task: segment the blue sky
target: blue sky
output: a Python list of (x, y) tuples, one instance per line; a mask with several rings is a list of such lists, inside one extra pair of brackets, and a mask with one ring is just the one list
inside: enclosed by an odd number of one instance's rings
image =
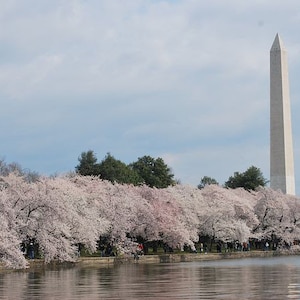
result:
[(183, 184), (197, 185), (203, 176), (213, 177), (222, 184), (236, 171), (242, 172), (252, 165), (261, 169), (265, 177), (269, 179), (269, 52), (277, 31), (288, 51), (295, 162), (296, 190), (300, 191), (300, 122), (298, 116), (300, 112), (300, 88), (298, 80), (300, 73), (300, 9), (298, 0), (281, 1), (277, 0), (244, 1), (236, 0), (222, 1), (181, 0), (176, 1), (126, 0), (8, 0), (0, 2), (0, 141), (0, 156), (7, 162), (17, 161), (22, 167), (46, 175), (66, 173), (74, 170), (81, 152), (92, 149), (100, 162), (108, 152), (125, 163), (130, 163), (145, 155), (163, 158)]

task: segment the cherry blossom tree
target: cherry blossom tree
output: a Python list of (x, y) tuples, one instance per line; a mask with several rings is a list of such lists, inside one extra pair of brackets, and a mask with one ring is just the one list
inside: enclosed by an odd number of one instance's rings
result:
[(176, 185), (176, 186), (168, 188), (168, 192), (171, 193), (176, 200), (180, 208), (180, 212), (179, 217), (185, 231), (184, 235), (185, 239), (183, 241), (185, 245), (190, 246), (192, 250), (195, 250), (195, 243), (199, 241), (200, 227), (200, 217), (204, 207), (203, 203), (203, 198), (200, 190), (188, 185)]
[[(72, 182), (64, 178), (56, 178), (53, 180), (47, 179), (43, 182), (39, 182), (41, 189), (44, 187), (46, 190), (41, 193), (40, 198), (44, 197), (43, 201), (46, 203), (51, 203), (51, 207), (47, 207), (40, 216), (39, 229), (36, 236), (47, 260), (57, 259), (64, 260), (72, 260), (77, 253), (77, 245), (80, 243), (84, 244), (87, 250), (91, 252), (95, 252), (97, 248), (97, 244), (100, 234), (106, 231), (107, 224), (105, 220), (100, 217), (95, 210), (87, 195)], [(47, 240), (50, 235), (51, 241)]]
[(259, 190), (257, 205), (253, 208), (259, 219), (259, 225), (254, 230), (258, 238), (262, 240), (267, 240), (287, 246), (291, 246), (295, 240), (299, 240), (300, 236), (299, 218), (300, 216), (300, 200), (294, 196), (286, 195), (280, 192), (267, 188)]
[(151, 188), (144, 186), (142, 192), (143, 197), (147, 200), (152, 207), (155, 219), (154, 224), (157, 228), (153, 231), (159, 234), (155, 239), (160, 240), (169, 246), (173, 248), (182, 248), (188, 240), (188, 233), (182, 222), (180, 218), (180, 208), (178, 204), (170, 191), (165, 189), (161, 189)]
[(28, 265), (23, 254), (21, 251), (20, 246), (22, 241), (19, 236), (18, 232), (19, 228), (18, 222), (15, 222), (16, 218), (14, 210), (10, 207), (7, 204), (9, 200), (6, 194), (3, 190), (3, 186), (1, 181), (2, 188), (0, 188), (0, 209), (1, 213), (0, 224), (0, 259), (7, 267), (12, 268), (24, 268)]
[(122, 249), (121, 245), (131, 245), (129, 237), (131, 230), (136, 227), (134, 223), (135, 217), (138, 213), (136, 203), (142, 201), (142, 199), (137, 199), (141, 201), (135, 201), (137, 196), (134, 192), (134, 187), (130, 185), (113, 184), (109, 181), (104, 180), (94, 177), (82, 177), (78, 176), (72, 179), (80, 189), (84, 190), (93, 205), (95, 213), (101, 218), (106, 221), (106, 231), (101, 234), (109, 240), (109, 242), (118, 248), (122, 252), (129, 249)]
[(226, 189), (216, 185), (208, 185), (201, 191), (204, 198), (204, 209), (200, 218), (201, 220), (201, 225), (200, 225), (202, 234), (210, 236), (213, 239), (217, 239), (226, 242), (231, 242), (236, 241), (243, 242), (247, 242), (251, 236), (252, 226), (258, 223), (258, 221), (253, 211), (253, 203), (251, 193), (244, 190), (243, 191), (239, 190)]
[(294, 196), (287, 196), (288, 200), (289, 211), (290, 221), (290, 226), (289, 230), (292, 236), (292, 239), (298, 243), (299, 243), (300, 237), (300, 203), (299, 198), (298, 198)]

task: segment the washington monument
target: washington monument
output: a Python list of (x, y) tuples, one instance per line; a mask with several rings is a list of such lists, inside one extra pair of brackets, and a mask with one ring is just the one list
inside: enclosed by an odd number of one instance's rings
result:
[(292, 128), (291, 123), (290, 101), (288, 72), (287, 53), (278, 34), (277, 34), (270, 51), (270, 187), (275, 190), (281, 190), (283, 193), (288, 194), (295, 195), (294, 161), (293, 154)]

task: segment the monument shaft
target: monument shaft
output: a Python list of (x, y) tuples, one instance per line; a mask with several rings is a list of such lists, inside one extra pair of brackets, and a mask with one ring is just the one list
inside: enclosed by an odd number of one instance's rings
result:
[(292, 132), (291, 119), (290, 104), (289, 85), (288, 72), (287, 53), (278, 34), (277, 34), (270, 51), (270, 187), (275, 190), (279, 189), (284, 193), (294, 195), (295, 191), (294, 166)]

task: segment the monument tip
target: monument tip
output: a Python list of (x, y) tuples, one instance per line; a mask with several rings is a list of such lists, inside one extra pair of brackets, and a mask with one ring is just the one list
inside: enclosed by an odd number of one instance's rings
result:
[(274, 41), (271, 48), (271, 51), (276, 51), (285, 50), (284, 46), (283, 45), (282, 41), (278, 33), (277, 33), (275, 37)]

